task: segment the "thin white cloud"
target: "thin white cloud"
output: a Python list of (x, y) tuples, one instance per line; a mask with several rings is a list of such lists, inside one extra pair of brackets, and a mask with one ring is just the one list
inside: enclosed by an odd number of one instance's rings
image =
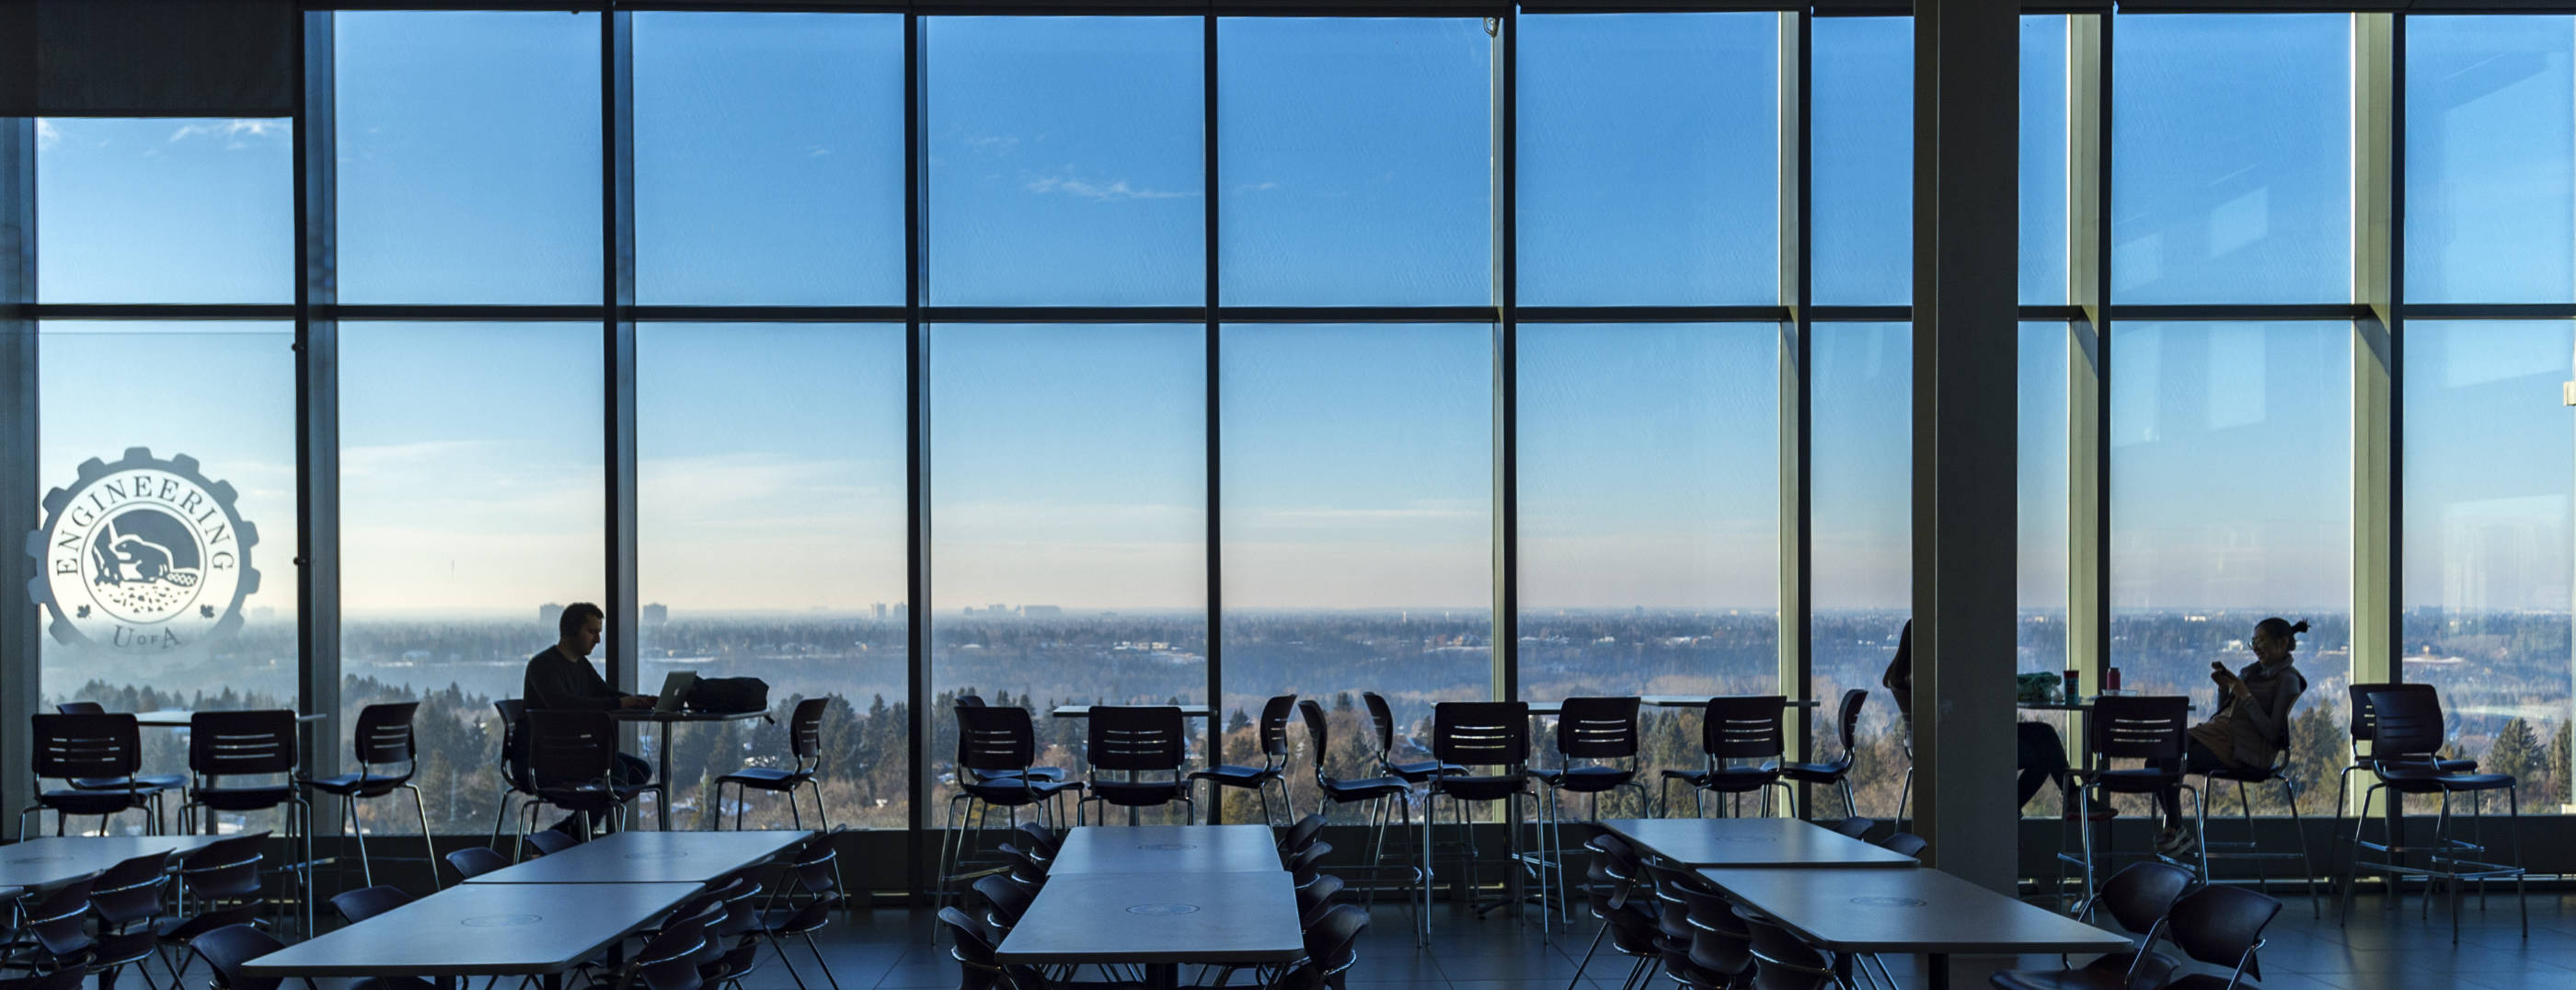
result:
[(1006, 153), (1015, 149), (1021, 138), (1009, 136), (970, 136), (960, 139), (960, 143), (972, 149), (989, 152)]
[(1259, 183), (1241, 184), (1232, 187), (1232, 191), (1238, 193), (1268, 191), (1279, 188), (1279, 183), (1275, 181), (1264, 181)]
[(41, 151), (55, 147), (61, 140), (60, 130), (49, 120), (40, 118), (35, 121), (34, 129), (36, 148)]
[(284, 119), (262, 118), (235, 118), (208, 122), (184, 124), (174, 130), (168, 139), (171, 144), (197, 137), (215, 137), (223, 139), (227, 150), (237, 150), (249, 147), (251, 140), (285, 139), (289, 133), (289, 122)]
[(1125, 178), (1105, 184), (1070, 177), (1048, 176), (1027, 181), (1023, 187), (1026, 191), (1042, 195), (1059, 193), (1097, 201), (1177, 199), (1200, 196), (1196, 191), (1170, 191), (1135, 188)]

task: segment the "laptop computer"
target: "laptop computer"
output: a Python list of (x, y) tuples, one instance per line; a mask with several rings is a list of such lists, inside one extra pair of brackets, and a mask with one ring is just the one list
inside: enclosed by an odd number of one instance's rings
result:
[(667, 674), (658, 696), (654, 711), (661, 713), (678, 713), (682, 711), (689, 695), (699, 678), (694, 672), (674, 671)]

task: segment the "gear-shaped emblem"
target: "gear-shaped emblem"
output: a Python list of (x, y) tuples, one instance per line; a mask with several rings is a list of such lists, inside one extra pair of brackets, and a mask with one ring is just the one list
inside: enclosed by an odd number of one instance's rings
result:
[(134, 447), (114, 464), (93, 458), (80, 465), (76, 482), (46, 494), (44, 526), (27, 537), (27, 552), (41, 561), (42, 573), (28, 582), (30, 598), (49, 609), (53, 637), (66, 644), (89, 644), (126, 653), (162, 654), (233, 634), (242, 623), (242, 602), (260, 586), (249, 552), (258, 540), (255, 528), (239, 516), (233, 486), (203, 477), (196, 459), (182, 454), (158, 461), (148, 448)]

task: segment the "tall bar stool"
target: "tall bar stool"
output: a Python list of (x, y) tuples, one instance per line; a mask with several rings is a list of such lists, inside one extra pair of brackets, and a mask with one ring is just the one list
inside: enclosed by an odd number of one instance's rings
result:
[[(2450, 880), (2454, 944), (2458, 936), (2461, 887), (2464, 880), (2478, 881), (2483, 904), (2484, 880), (2512, 879), (2521, 912), (2523, 937), (2528, 938), (2528, 910), (2519, 840), (2518, 781), (2510, 775), (2494, 773), (2446, 773), (2431, 764), (2433, 756), (2447, 740), (2437, 694), (2393, 688), (2366, 693), (2364, 702), (2372, 708), (2371, 771), (2378, 781), (2365, 791), (2346, 876), (2340, 914), (2347, 919), (2359, 872), (2365, 869), (2389, 875), (2393, 904), (2397, 877), (2408, 875)], [(2381, 842), (2365, 840), (2370, 798), (2388, 790), (2391, 801), (2404, 794), (2438, 794), (2442, 807), (2432, 840), (2428, 845), (2401, 844), (2383, 828)], [(2452, 795), (2504, 790), (2508, 800), (2513, 862), (2499, 863), (2484, 858), (2490, 852), (2481, 833), (2475, 840), (2461, 840), (2452, 833)], [(2364, 851), (2383, 853), (2389, 859), (2375, 863), (2361, 861)], [(2424, 866), (2408, 866), (2407, 857), (2423, 853)]]
[[(1132, 818), (1139, 809), (1164, 806), (1177, 800), (1186, 806), (1183, 824), (1196, 823), (1196, 806), (1188, 779), (1182, 773), (1186, 747), (1183, 716), (1178, 706), (1094, 706), (1089, 713), (1087, 759), (1090, 768), (1082, 801), (1103, 803), (1101, 820), (1106, 823), (1107, 805), (1128, 808)], [(1166, 779), (1146, 779), (1148, 774), (1170, 774)], [(1123, 778), (1106, 778), (1104, 772), (1125, 774)]]
[[(152, 812), (156, 820), (163, 817), (166, 795), (183, 791), (188, 782), (188, 776), (180, 774), (154, 774), (138, 773), (131, 777), (134, 781), (161, 789), (160, 793), (154, 795)], [(125, 780), (121, 778), (85, 778), (72, 780), (68, 783), (74, 790), (125, 790)], [(89, 701), (72, 701), (56, 704), (57, 713), (71, 715), (94, 715), (107, 714), (100, 703)], [(155, 825), (166, 831), (167, 825)]]
[(1376, 755), (1379, 766), (1384, 773), (1417, 785), (1424, 784), (1441, 772), (1462, 773), (1464, 768), (1452, 766), (1444, 767), (1438, 760), (1397, 762), (1393, 760), (1396, 723), (1389, 702), (1375, 691), (1363, 691), (1362, 697), (1376, 733)]
[[(1311, 758), (1318, 789), (1317, 815), (1325, 814), (1327, 806), (1361, 805), (1367, 807), (1372, 834), (1367, 863), (1373, 881), (1381, 873), (1387, 828), (1391, 820), (1402, 814), (1404, 829), (1410, 829), (1409, 807), (1410, 785), (1390, 775), (1348, 780), (1331, 776), (1328, 766), (1331, 751), (1329, 721), (1321, 704), (1309, 698), (1296, 704), (1309, 733)], [(1364, 892), (1364, 903), (1373, 904), (1375, 882)], [(1422, 875), (1408, 869), (1412, 880), (1419, 882)]]
[[(1429, 901), (1433, 875), (1431, 833), (1438, 799), (1445, 796), (1452, 802), (1464, 857), (1461, 861), (1472, 897), (1475, 864), (1480, 857), (1469, 820), (1468, 805), (1509, 801), (1529, 793), (1530, 777), (1525, 773), (1529, 747), (1528, 704), (1518, 701), (1500, 702), (1440, 702), (1434, 708), (1432, 753), (1440, 768), (1431, 778), (1426, 793), (1422, 850), (1424, 879), (1420, 935), (1426, 939), (1430, 928)], [(1541, 911), (1542, 931), (1547, 932), (1548, 912)], [(1506, 828), (1518, 829), (1518, 823), (1506, 818)], [(1474, 773), (1477, 768), (1489, 768), (1494, 772)]]
[[(102, 835), (115, 815), (131, 810), (146, 813), (146, 834), (158, 833), (160, 816), (152, 810), (162, 789), (135, 777), (140, 765), (139, 727), (133, 714), (56, 714), (32, 714), (31, 766), (34, 778), (70, 781), (88, 780), (101, 786), (82, 787), (75, 784), (59, 790), (38, 790), (35, 802), (21, 811), (18, 839), (25, 840), (28, 816), (48, 809), (57, 813), (57, 835), (64, 834), (64, 820), (73, 815), (99, 816)], [(119, 787), (102, 786), (105, 781), (120, 781)]]
[[(2183, 696), (2106, 696), (2096, 699), (2091, 723), (2092, 765), (2069, 772), (2082, 783), (2077, 790), (2080, 813), (2076, 822), (2081, 834), (2081, 858), (2073, 861), (2082, 867), (2085, 898), (2098, 895), (2094, 826), (2090, 805), (2094, 789), (2109, 795), (2122, 794), (2152, 796), (2171, 786), (2190, 793), (2196, 809), (2203, 799), (2197, 788), (2186, 782), (2179, 768), (2188, 746), (2187, 728), (2190, 700)], [(2125, 759), (2147, 761), (2143, 767), (2113, 769), (2111, 761)], [(2061, 873), (2069, 857), (2059, 853)]]
[(601, 710), (532, 710), (527, 713), (526, 739), (531, 780), (536, 797), (525, 804), (520, 837), (536, 830), (537, 809), (549, 805), (580, 817), (585, 842), (592, 836), (591, 818), (608, 817), (611, 831), (623, 830), (627, 801), (636, 791), (616, 783), (616, 725), (613, 716)]
[[(2293, 754), (2285, 721), (2284, 733), (2275, 741), (2276, 755), (2271, 765), (2256, 769), (2217, 768), (2202, 774), (2202, 800), (2198, 803), (2197, 830), (2202, 849), (2198, 877), (2201, 883), (2209, 883), (2209, 863), (2221, 859), (2252, 860), (2257, 867), (2258, 889), (2268, 887), (2268, 862), (2293, 859), (2299, 863), (2312, 905), (2312, 917), (2321, 917), (2321, 904), (2316, 895), (2316, 873), (2311, 863), (2302, 820), (2297, 806), (2298, 792), (2290, 773)], [(2298, 844), (2298, 851), (2263, 851), (2255, 838), (2248, 788), (2248, 784), (2279, 783), (2282, 797), (2289, 810)], [(2208, 838), (2207, 798), (2225, 784), (2234, 783), (2246, 836), (2242, 840), (2213, 841)]]
[(747, 802), (747, 789), (758, 789), (786, 796), (793, 827), (803, 829), (796, 794), (799, 789), (810, 788), (814, 797), (820, 826), (825, 832), (831, 829), (817, 775), (821, 761), (822, 746), (820, 732), (823, 716), (829, 705), (829, 697), (816, 697), (801, 700), (790, 715), (789, 740), (793, 766), (786, 768), (751, 766), (719, 777), (716, 782), (717, 806), (720, 813), (724, 786), (730, 784), (736, 788), (735, 829), (741, 830), (743, 807)]
[[(1068, 778), (1063, 768), (1050, 766), (1030, 766), (1012, 770), (981, 770), (965, 768), (962, 755), (966, 740), (962, 732), (959, 738), (961, 760), (960, 769), (974, 774), (979, 781), (994, 776), (1027, 776), (1050, 781), (1062, 781)], [(953, 705), (958, 708), (987, 708), (986, 701), (978, 695), (969, 693), (955, 696)]]
[[(1810, 785), (1839, 787), (1844, 803), (1844, 816), (1848, 818), (1859, 815), (1849, 779), (1856, 757), (1856, 725), (1869, 693), (1860, 688), (1844, 691), (1838, 705), (1837, 727), (1841, 751), (1836, 760), (1819, 763), (1785, 763), (1781, 765), (1781, 775), (1788, 780)], [(1802, 817), (1813, 819), (1812, 798), (1810, 794), (1802, 811)]]
[[(293, 711), (276, 710), (233, 712), (196, 712), (191, 715), (189, 767), (195, 779), (178, 816), (183, 830), (193, 832), (194, 810), (242, 812), (280, 810), (287, 847), (294, 850), (301, 839), (301, 860), (293, 867), (301, 904), (311, 900), (307, 874), (315, 858), (310, 840), (311, 808), (297, 785), (298, 722)], [(275, 777), (276, 783), (224, 784), (224, 777)]]
[[(956, 791), (949, 801), (939, 857), (938, 882), (944, 897), (957, 880), (971, 878), (958, 870), (970, 857), (981, 852), (983, 820), (995, 808), (1004, 809), (1015, 826), (1019, 809), (1025, 808), (1052, 827), (1062, 827), (1060, 814), (1050, 810), (1062, 794), (1080, 794), (1084, 786), (1080, 781), (1049, 780), (1033, 772), (1034, 768), (1035, 746), (1033, 723), (1028, 710), (1013, 706), (989, 707), (979, 704), (958, 704), (954, 710), (958, 728)], [(968, 848), (969, 829), (975, 833), (975, 848)], [(969, 823), (961, 829), (961, 818)]]
[[(2419, 693), (2438, 700), (2434, 686), (2427, 684), (2363, 683), (2348, 685), (2347, 699), (2349, 762), (2338, 774), (2338, 787), (2333, 808), (2332, 834), (2342, 835), (2341, 823), (2351, 776), (2355, 773), (2369, 771), (2371, 764), (2371, 741), (2374, 730), (2374, 722), (2368, 697), (2370, 693), (2389, 690)], [(2436, 754), (2419, 758), (2436, 771), (2445, 774), (2472, 773), (2478, 768), (2476, 760), (2443, 758)]]
[(359, 767), (357, 772), (300, 781), (304, 788), (340, 798), (343, 812), (340, 824), (342, 841), (354, 831), (366, 886), (375, 886), (365, 829), (357, 810), (357, 801), (387, 797), (397, 791), (407, 791), (414, 799), (433, 890), (439, 889), (438, 862), (433, 835), (428, 824), (422, 792), (412, 781), (418, 771), (417, 748), (412, 725), (418, 702), (399, 702), (365, 706), (359, 713), (353, 735), (353, 751)]
[(1781, 761), (1784, 754), (1784, 725), (1785, 697), (1781, 695), (1715, 696), (1706, 703), (1702, 730), (1703, 769), (1696, 771), (1665, 769), (1659, 774), (1658, 817), (1666, 813), (1670, 784), (1679, 781), (1692, 788), (1696, 806), (1706, 794), (1727, 795), (1726, 811), (1732, 816), (1738, 796), (1759, 791), (1763, 794), (1762, 815), (1770, 814), (1770, 788), (1779, 788), (1784, 806), (1791, 806), (1791, 791), (1781, 777)]
[(1289, 807), (1285, 775), (1287, 760), (1286, 725), (1297, 704), (1297, 695), (1289, 694), (1272, 697), (1265, 704), (1257, 726), (1258, 745), (1262, 758), (1261, 766), (1221, 765), (1190, 773), (1189, 781), (1208, 781), (1212, 821), (1222, 815), (1220, 788), (1242, 788), (1256, 790), (1262, 804), (1263, 824), (1278, 828), (1270, 803), (1270, 789), (1275, 784), (1281, 793), (1281, 809), (1293, 815), (1293, 808)]
[(1525, 855), (1522, 860), (1537, 872), (1543, 892), (1550, 872), (1555, 876), (1562, 920), (1572, 925), (1570, 879), (1565, 874), (1562, 835), (1562, 794), (1586, 795), (1589, 807), (1581, 821), (1600, 822), (1600, 795), (1624, 789), (1634, 790), (1641, 811), (1645, 805), (1646, 791), (1636, 779), (1639, 769), (1640, 732), (1638, 720), (1639, 697), (1577, 697), (1564, 700), (1555, 728), (1556, 743), (1563, 765), (1529, 772), (1541, 785), (1543, 797), (1539, 810), (1539, 848), (1535, 856)]

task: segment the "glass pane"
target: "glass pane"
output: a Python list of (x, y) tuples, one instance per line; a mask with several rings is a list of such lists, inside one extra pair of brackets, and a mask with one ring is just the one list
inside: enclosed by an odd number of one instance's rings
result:
[(2351, 14), (2222, 15), (2121, 15), (2114, 72), (2112, 241), (2114, 297), (2123, 303), (2332, 303), (2351, 299)]
[[(908, 754), (905, 330), (900, 326), (649, 324), (638, 327), (637, 378), (639, 689), (657, 687), (669, 671), (762, 678), (770, 684), (773, 711), (789, 712), (800, 698), (828, 697), (820, 780), (836, 824), (901, 828), (907, 823)], [(696, 782), (740, 769), (746, 754), (788, 754), (787, 723), (691, 725), (673, 737), (674, 777), (691, 783), (674, 796), (684, 821), (711, 828), (722, 809), (701, 798)], [(748, 802), (750, 827), (790, 827), (785, 801), (763, 797)], [(833, 382), (829, 390), (780, 389), (775, 369), (789, 363)], [(820, 558), (824, 566), (777, 564)]]
[[(1492, 567), (1492, 327), (1473, 325), (1227, 326), (1221, 340), (1225, 708), (1257, 714), (1262, 698), (1291, 691), (1318, 699), (1331, 711), (1342, 759), (1354, 759), (1366, 717), (1356, 691), (1378, 690), (1407, 726), (1426, 718), (1437, 700), (1490, 700)], [(1252, 739), (1230, 732), (1229, 751), (1242, 757)], [(1367, 776), (1362, 765), (1343, 761), (1335, 774)]]
[[(2254, 660), (2247, 645), (2256, 622), (2271, 615), (2314, 624), (2294, 654), (2309, 687), (2292, 724), (2298, 759), (2312, 781), (2343, 765), (2351, 587), (2351, 328), (2345, 323), (2131, 323), (2115, 325), (2111, 432), (2111, 659), (2129, 693), (2191, 695), (2196, 719), (2213, 710), (2217, 691), (2208, 676), (2213, 661), (2237, 670)], [(2325, 812), (2332, 789), (2307, 788), (2302, 795), (2302, 811)], [(2256, 797), (2257, 810), (2281, 811), (2276, 794)]]
[(939, 303), (1197, 305), (1204, 302), (1203, 22), (1197, 18), (941, 17), (925, 21), (928, 286), (931, 300)]
[(2569, 600), (2576, 526), (2571, 526), (2570, 491), (2576, 434), (2558, 394), (2576, 350), (2576, 328), (2565, 322), (2493, 323), (2414, 321), (2406, 325), (2403, 680), (2440, 688), (2455, 754), (2480, 759), (2480, 770), (2518, 775), (2525, 803), (2547, 809), (2566, 802), (2570, 690)]
[[(39, 711), (65, 700), (98, 701), (108, 710), (293, 708), (299, 705), (295, 371), (292, 326), (284, 323), (45, 323), (39, 327), (41, 524), (45, 582), (35, 591), (49, 634), (39, 654)], [(114, 369), (119, 381), (220, 385), (192, 388), (182, 416), (155, 401), (101, 402), (93, 386), (101, 369)], [(145, 773), (184, 773), (188, 762), (185, 732), (146, 728), (141, 736)], [(271, 813), (224, 814), (225, 830), (285, 827)], [(115, 827), (133, 831), (140, 818), (125, 816)]]
[(2019, 299), (2024, 305), (2064, 305), (2068, 302), (2069, 90), (2069, 17), (2062, 15), (2024, 15), (2020, 22), (2020, 252)]
[[(1907, 762), (1892, 697), (1877, 687), (1911, 611), (1912, 522), (1911, 325), (1903, 323), (1814, 323), (1811, 416), (1811, 505), (1812, 685), (1814, 697), (1830, 701), (1852, 687), (1872, 691), (1854, 743), (1861, 753), (1850, 779), (1863, 814), (1893, 818)], [(1818, 723), (1819, 754), (1835, 751), (1828, 719)]]
[(1783, 15), (1770, 13), (1525, 15), (1519, 52), (1518, 263), (1520, 302), (1531, 305), (1770, 304), (1779, 303), (1779, 59)]
[(1911, 303), (1912, 82), (1913, 22), (1908, 17), (1814, 18), (1812, 33), (1811, 156), (1812, 298), (1819, 305), (1903, 305)]
[(2018, 669), (2027, 672), (2063, 672), (2066, 668), (2069, 552), (2070, 332), (2091, 332), (2053, 321), (2021, 324), (2017, 410), (2018, 536), (2016, 583), (2019, 614)]
[(336, 15), (333, 41), (337, 75), (338, 277), (342, 303), (597, 304), (602, 298), (600, 23), (594, 13), (343, 12)]
[(905, 296), (903, 26), (898, 15), (822, 14), (639, 13), (633, 17), (637, 300), (647, 304), (902, 304)]
[[(932, 573), (932, 682), (940, 732), (954, 733), (954, 695), (977, 692), (991, 705), (1020, 704), (1035, 710), (1045, 763), (1080, 769), (1086, 722), (1045, 717), (1056, 703), (1202, 703), (1206, 701), (1205, 330), (1191, 326), (937, 325), (930, 334)], [(943, 735), (927, 749), (934, 767), (952, 758), (955, 736)], [(1192, 766), (1206, 766), (1205, 753), (1192, 746)]]
[(1478, 19), (1363, 18), (1226, 18), (1219, 25), (1219, 74), (1222, 300), (1229, 305), (1471, 305), (1491, 302), (1492, 61), (1495, 44)]
[(284, 119), (137, 119), (45, 118), (35, 121), (37, 206), (37, 299), (48, 303), (209, 304), (292, 302), (294, 277), (292, 121)]
[(2471, 17), (2409, 16), (2407, 23), (2406, 293), (2411, 301), (2463, 303), (2552, 303), (2576, 300), (2576, 18), (2519, 16)]
[[(343, 323), (340, 328), (343, 718), (377, 702), (417, 701), (423, 776), (454, 783), (426, 789), (432, 828), (456, 832), (489, 830), (501, 784), (491, 768), (503, 733), (492, 702), (520, 696), (529, 659), (558, 640), (557, 617), (568, 602), (602, 602), (605, 558), (600, 327), (596, 324)], [(405, 816), (390, 801), (366, 803), (361, 814), (383, 816), (386, 829), (401, 832)], [(605, 673), (606, 644), (590, 656)]]

